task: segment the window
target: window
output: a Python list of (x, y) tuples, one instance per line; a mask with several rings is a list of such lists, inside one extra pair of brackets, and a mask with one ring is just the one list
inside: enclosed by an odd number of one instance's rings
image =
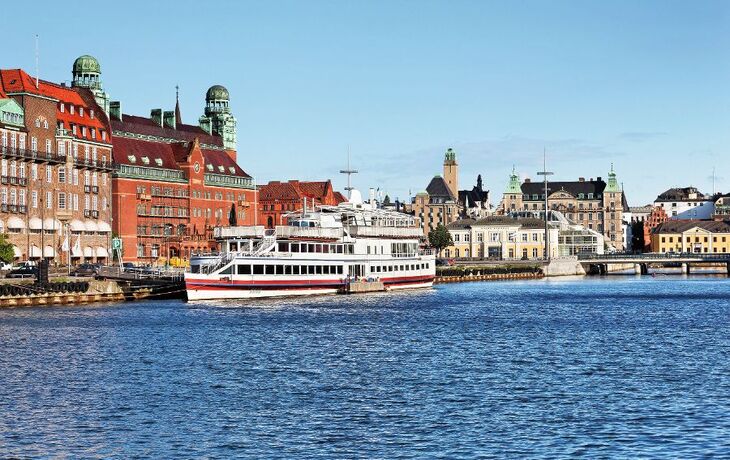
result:
[(58, 170), (58, 179), (59, 183), (65, 183), (66, 181), (66, 170), (64, 166), (60, 166)]
[(59, 192), (58, 197), (58, 208), (64, 210), (62, 209), (66, 209), (66, 194), (63, 192)]
[(46, 209), (52, 209), (53, 205), (53, 192), (49, 191), (47, 192), (46, 193)]
[(36, 137), (32, 137), (31, 140), (31, 150), (36, 151), (38, 150), (38, 142)]
[(46, 167), (46, 179), (47, 183), (51, 183), (52, 181), (52, 176), (53, 172), (52, 170), (52, 166), (48, 165)]
[(37, 208), (38, 206), (38, 192), (34, 190), (33, 190), (31, 194), (31, 204), (32, 208)]
[(79, 116), (82, 117), (83, 117), (84, 110), (83, 107), (79, 107)]
[(51, 153), (52, 151), (52, 144), (51, 140), (46, 140), (45, 145), (45, 150), (47, 153)]

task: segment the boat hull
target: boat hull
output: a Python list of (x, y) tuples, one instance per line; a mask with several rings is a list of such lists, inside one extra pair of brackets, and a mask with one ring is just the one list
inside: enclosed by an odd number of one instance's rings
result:
[[(205, 279), (186, 279), (187, 301), (225, 300), (271, 298), (298, 296), (327, 295), (342, 293), (345, 286), (344, 280), (318, 282), (306, 281), (287, 281), (273, 283), (269, 281), (261, 281), (237, 282), (224, 279), (217, 280)], [(386, 290), (420, 289), (432, 287), (434, 276), (416, 276), (414, 277), (401, 277), (382, 280)]]

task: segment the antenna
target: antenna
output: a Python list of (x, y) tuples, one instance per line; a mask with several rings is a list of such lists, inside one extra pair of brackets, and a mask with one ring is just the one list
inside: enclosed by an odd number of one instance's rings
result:
[(36, 89), (38, 89), (39, 85), (39, 36), (37, 33), (35, 36), (35, 53), (36, 75)]
[(351, 198), (351, 192), (354, 188), (351, 185), (351, 175), (359, 172), (359, 171), (351, 168), (350, 163), (350, 148), (348, 144), (348, 154), (347, 169), (341, 170), (340, 171), (341, 174), (347, 174), (347, 187), (344, 188), (348, 193), (348, 198)]

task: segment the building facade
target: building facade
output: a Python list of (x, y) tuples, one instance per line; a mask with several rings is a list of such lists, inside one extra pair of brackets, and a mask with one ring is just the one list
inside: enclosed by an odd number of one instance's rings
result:
[(412, 212), (419, 220), (425, 236), (439, 225), (447, 225), (459, 219), (460, 215), (460, 208), (458, 200), (458, 164), (456, 158), (456, 154), (452, 149), (448, 149), (444, 158), (443, 175), (435, 175), (424, 191), (417, 193), (412, 203)]
[(110, 126), (103, 107), (98, 104), (95, 94), (82, 75), (86, 62), (83, 56), (74, 62), (72, 87), (33, 78), (21, 69), (1, 70), (0, 119), (0, 145), (2, 149), (0, 180), (0, 216), (3, 231), (7, 233), (18, 260), (38, 260), (42, 257), (57, 265), (108, 261), (111, 232), (111, 191), (112, 151)]
[[(548, 205), (550, 209), (562, 213), (570, 220), (588, 229), (596, 231), (604, 235), (606, 244), (618, 250), (625, 250), (623, 215), (624, 209), (628, 210), (626, 199), (618, 183), (615, 172), (612, 167), (606, 183), (600, 176), (596, 180), (580, 178), (576, 181), (556, 182), (548, 182)], [(528, 179), (521, 183), (519, 177), (513, 170), (507, 187), (503, 195), (501, 212), (505, 214), (518, 211), (543, 211), (545, 207), (545, 191), (543, 182), (533, 182)]]
[(258, 188), (258, 223), (272, 229), (277, 225), (287, 225), (286, 215), (290, 213), (302, 212), (305, 208), (312, 210), (315, 206), (326, 205), (334, 206), (346, 200), (342, 194), (334, 190), (330, 180), (310, 182), (293, 180), (288, 182), (272, 181)]
[[(452, 237), (453, 245), (444, 249), (442, 255), (447, 258), (484, 258), (496, 260), (536, 260), (544, 258), (545, 246), (545, 229), (543, 220), (531, 218), (513, 218), (506, 216), (494, 216), (481, 219), (462, 219), (447, 225)], [(555, 258), (558, 254), (558, 243), (559, 231), (557, 227), (549, 227), (548, 234), (551, 245), (551, 256)]]
[(651, 246), (652, 252), (665, 253), (719, 253), (724, 254), (730, 252), (730, 225), (727, 221), (695, 220), (676, 219), (666, 221), (652, 230), (651, 235)]

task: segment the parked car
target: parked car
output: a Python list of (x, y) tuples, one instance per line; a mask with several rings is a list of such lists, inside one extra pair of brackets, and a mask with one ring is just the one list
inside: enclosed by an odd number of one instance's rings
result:
[(12, 269), (13, 267), (13, 265), (9, 263), (1, 262), (0, 263), (0, 271), (7, 271)]
[(99, 271), (99, 266), (95, 264), (84, 263), (77, 266), (71, 273), (72, 276), (94, 276), (98, 275)]
[(20, 266), (11, 270), (6, 274), (6, 278), (28, 278), (35, 277), (37, 273), (36, 267), (28, 265), (24, 266)]

